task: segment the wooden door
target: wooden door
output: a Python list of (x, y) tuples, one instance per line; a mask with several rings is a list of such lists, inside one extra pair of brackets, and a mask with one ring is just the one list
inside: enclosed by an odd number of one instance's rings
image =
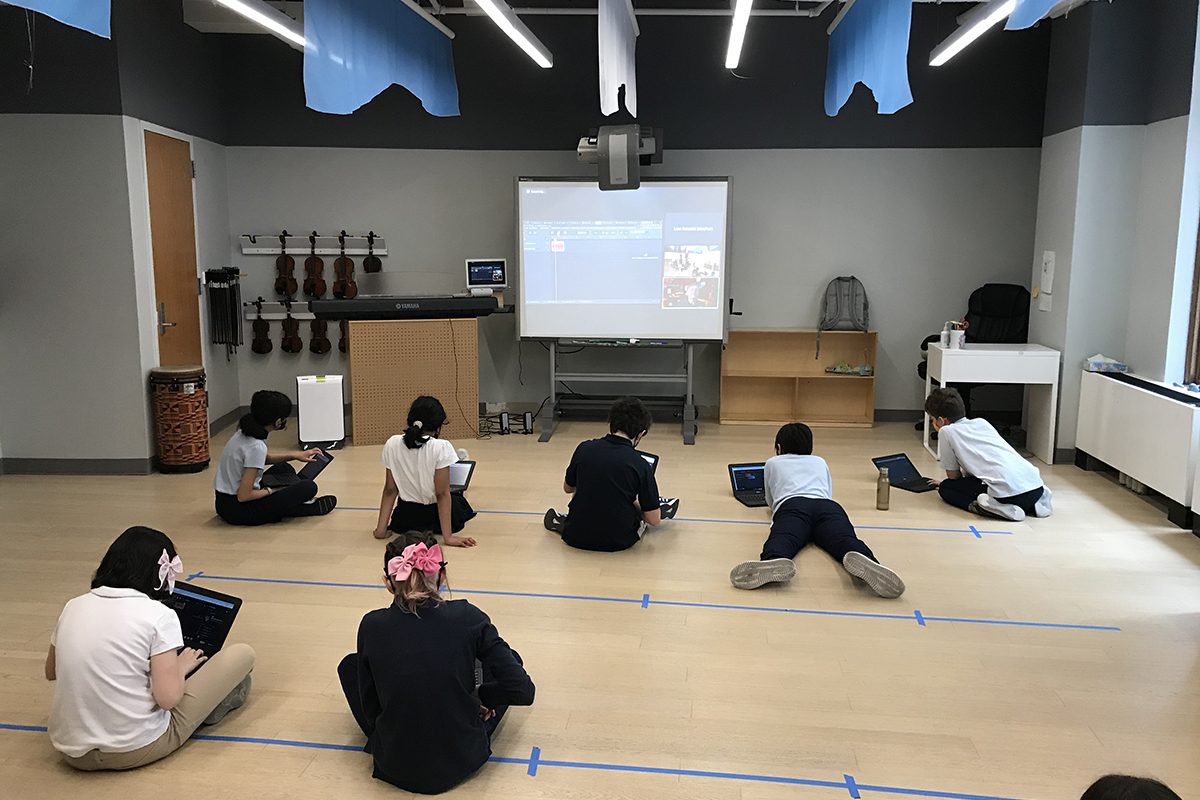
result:
[(159, 366), (202, 365), (199, 311), (199, 293), (193, 203), (193, 178), (190, 143), (147, 131), (145, 142), (152, 250), (158, 324)]

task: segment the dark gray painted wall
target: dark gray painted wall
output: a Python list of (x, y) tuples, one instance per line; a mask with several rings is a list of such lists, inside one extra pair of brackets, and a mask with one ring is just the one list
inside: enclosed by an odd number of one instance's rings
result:
[[(836, 119), (824, 115), (823, 100), (828, 42), (825, 20), (756, 18), (750, 28), (738, 78), (722, 67), (729, 25), (727, 18), (641, 18), (638, 51), (639, 120), (665, 129), (667, 149), (696, 149), (1037, 146), (1041, 137), (1050, 31), (1044, 28), (989, 36), (946, 67), (930, 69), (927, 55), (954, 27), (959, 4), (915, 8), (909, 64), (915, 103), (892, 116), (877, 116), (872, 96), (861, 86)], [(230, 145), (257, 145), (487, 149), (572, 149), (579, 136), (598, 124), (629, 119), (623, 112), (607, 120), (598, 112), (597, 49), (594, 17), (529, 18), (526, 22), (556, 56), (553, 70), (541, 70), (482, 17), (452, 17), (446, 22), (457, 32), (454, 48), (462, 117), (445, 119), (431, 118), (405, 89), (393, 86), (351, 116), (321, 115), (304, 107), (300, 52), (280, 52), (281, 43), (260, 37), (224, 37), (231, 84)]]
[(1189, 114), (1197, 18), (1197, 0), (1115, 0), (1090, 4), (1053, 23), (1044, 135), (1050, 135), (1083, 125), (1142, 125)]
[[(220, 38), (200, 33), (183, 22), (182, 5), (178, 0), (121, 0), (113, 4), (113, 39), (117, 43), (122, 109), (126, 115), (220, 143), (226, 140), (228, 106), (225, 101), (226, 87)], [(270, 37), (281, 49), (287, 47)]]
[(34, 15), (35, 68), (33, 89), (27, 92), (29, 48), (25, 10), (10, 6), (0, 7), (0, 113), (121, 114), (120, 86), (117, 74), (117, 49), (112, 41), (71, 28), (41, 14)]
[[(39, 82), (30, 98), (23, 96), (24, 14), (16, 8), (0, 8), (0, 112), (122, 113), (224, 144), (372, 147), (569, 150), (588, 128), (629, 119), (622, 113), (606, 120), (598, 113), (596, 19), (589, 17), (532, 18), (527, 22), (555, 53), (555, 68), (541, 71), (484, 17), (447, 18), (458, 34), (454, 47), (463, 116), (444, 120), (428, 116), (406, 90), (394, 86), (352, 116), (321, 115), (304, 107), (301, 54), (271, 36), (204, 35), (185, 25), (177, 0), (123, 0), (114, 6), (112, 43), (40, 17), (37, 35)], [(915, 103), (892, 116), (877, 116), (872, 96), (861, 86), (836, 119), (824, 115), (823, 98), (828, 42), (825, 20), (758, 18), (751, 25), (740, 78), (723, 69), (721, 57), (728, 41), (728, 18), (642, 18), (639, 45), (640, 121), (664, 128), (669, 149), (699, 149), (1037, 146), (1041, 137), (1049, 43), (1047, 26), (1023, 32), (994, 32), (944, 68), (929, 68), (928, 52), (955, 28), (960, 5), (920, 5), (915, 11), (909, 64)]]

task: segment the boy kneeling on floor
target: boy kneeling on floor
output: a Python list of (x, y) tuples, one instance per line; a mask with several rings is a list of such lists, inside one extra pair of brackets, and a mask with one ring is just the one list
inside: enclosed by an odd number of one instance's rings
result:
[(772, 510), (771, 528), (759, 560), (743, 562), (730, 572), (731, 583), (739, 589), (755, 589), (768, 583), (790, 580), (796, 573), (794, 557), (811, 541), (835, 559), (853, 577), (863, 580), (879, 597), (896, 598), (904, 592), (905, 584), (896, 573), (878, 563), (870, 549), (859, 539), (843, 508), (832, 499), (831, 477), (825, 460), (812, 454), (812, 430), (802, 423), (790, 423), (780, 428), (775, 441), (775, 456), (765, 463), (765, 497)]
[(947, 479), (929, 482), (937, 488), (942, 499), (951, 505), (977, 514), (1021, 522), (1028, 515), (1047, 518), (1052, 513), (1051, 492), (1043, 483), (1038, 469), (1014, 450), (985, 418), (966, 419), (963, 399), (954, 388), (938, 388), (926, 398), (925, 409), (939, 435), (940, 466), (946, 471)]

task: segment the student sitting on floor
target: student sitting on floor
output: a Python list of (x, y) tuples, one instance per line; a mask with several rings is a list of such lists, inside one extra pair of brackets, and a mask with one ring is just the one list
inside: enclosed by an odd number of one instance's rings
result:
[[(45, 667), (46, 679), (56, 682), (48, 726), (51, 742), (70, 766), (86, 771), (130, 769), (157, 761), (180, 748), (201, 724), (214, 724), (246, 701), (256, 654), (247, 644), (232, 644), (208, 659), (202, 652), (183, 646), (180, 622), (174, 610), (159, 602), (173, 591), (176, 576), (184, 569), (172, 542), (164, 533), (145, 527), (130, 527), (111, 544), (93, 578), (91, 592), (68, 601), (53, 632)], [(187, 677), (201, 663), (205, 668)]]
[[(270, 431), (284, 430), (293, 405), (285, 394), (261, 389), (252, 396), (250, 412), (241, 418), (238, 429), (226, 444), (217, 466), (213, 484), (216, 495), (215, 507), (217, 515), (230, 524), (248, 526), (279, 522), (286, 517), (314, 516), (327, 514), (336, 507), (337, 499), (331, 495), (317, 497), (317, 484), (310, 479), (275, 488), (261, 486), (262, 475), (296, 475), (295, 471), (287, 461), (309, 462), (321, 451), (317, 448), (287, 453), (269, 453), (265, 441)], [(266, 464), (274, 465), (264, 472)]]
[(545, 513), (544, 522), (546, 529), (559, 533), (566, 544), (576, 548), (598, 551), (619, 551), (631, 547), (640, 540), (647, 526), (656, 526), (664, 519), (674, 518), (680, 501), (660, 498), (652, 467), (634, 449), (646, 434), (652, 422), (651, 414), (639, 398), (627, 397), (617, 398), (610, 408), (608, 416), (610, 435), (578, 444), (566, 473), (563, 490), (572, 496), (569, 514), (560, 516), (552, 507)]
[(791, 580), (796, 571), (793, 558), (811, 541), (831, 556), (853, 577), (863, 580), (880, 597), (897, 598), (905, 591), (905, 585), (896, 573), (878, 563), (870, 549), (859, 539), (843, 508), (832, 499), (831, 477), (826, 462), (813, 454), (812, 431), (803, 423), (790, 423), (779, 429), (775, 442), (775, 455), (765, 463), (765, 497), (772, 510), (771, 528), (758, 561), (747, 561), (735, 567), (730, 574), (731, 584), (740, 589), (754, 589), (769, 583)]
[[(518, 654), (505, 643), (486, 614), (465, 600), (445, 601), (438, 589), (448, 583), (440, 546), (429, 548), (423, 543), (402, 547), (402, 540), (393, 540), (386, 548), (384, 584), (395, 599), (389, 607), (366, 613), (358, 629), (357, 651), (344, 658), (337, 669), (351, 712), (368, 739), (364, 750), (373, 755), (374, 777), (411, 792), (433, 794), (448, 791), (488, 762), (493, 734), (509, 706), (533, 704), (535, 689)], [(477, 686), (476, 665), (482, 663), (482, 682)]]
[(1052, 512), (1051, 491), (1043, 485), (1039, 470), (1010, 446), (989, 422), (981, 418), (966, 419), (963, 399), (955, 388), (941, 388), (933, 391), (926, 400), (925, 409), (939, 433), (940, 465), (946, 471), (947, 479), (932, 482), (944, 501), (956, 507), (982, 515), (1022, 522), (1028, 514), (1047, 518)]
[(450, 491), (450, 465), (468, 458), (466, 450), (456, 450), (451, 442), (437, 438), (447, 418), (443, 405), (433, 396), (420, 396), (411, 403), (407, 418), (408, 427), (404, 434), (391, 436), (383, 447), (382, 462), (385, 468), (385, 479), (375, 537), (384, 540), (394, 533), (410, 534), (409, 543), (421, 540), (433, 533), (442, 534), (444, 545), (460, 547), (476, 546), (474, 538), (457, 535), (476, 514), (464, 496)]

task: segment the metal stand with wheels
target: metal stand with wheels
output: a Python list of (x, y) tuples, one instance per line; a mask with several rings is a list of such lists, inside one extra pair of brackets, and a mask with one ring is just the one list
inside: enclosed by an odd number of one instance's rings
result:
[(682, 407), (681, 412), (682, 421), (681, 432), (685, 445), (695, 444), (696, 416), (693, 391), (694, 343), (689, 342), (645, 343), (623, 343), (607, 341), (570, 341), (571, 347), (679, 348), (684, 350), (685, 358), (682, 373), (597, 373), (563, 372), (558, 371), (558, 340), (550, 340), (549, 345), (550, 387), (549, 396), (541, 415), (540, 442), (549, 441), (553, 434), (555, 416), (561, 401), (558, 384), (565, 381), (581, 382), (626, 383), (682, 384), (685, 390), (678, 398)]

